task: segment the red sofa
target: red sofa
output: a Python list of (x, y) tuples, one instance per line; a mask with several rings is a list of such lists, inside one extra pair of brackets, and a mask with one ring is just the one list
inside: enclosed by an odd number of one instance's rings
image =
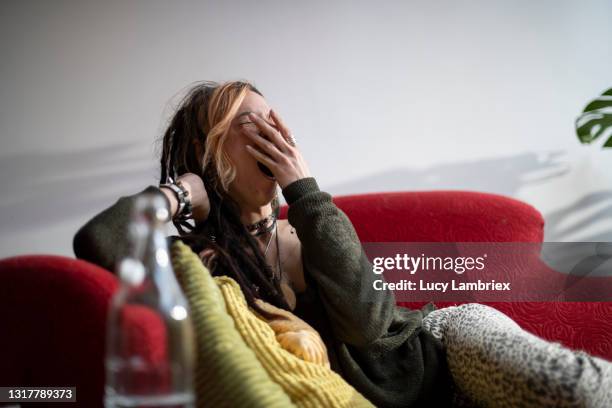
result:
[[(109, 300), (117, 286), (116, 277), (107, 271), (84, 261), (52, 255), (31, 255), (0, 260), (0, 386), (77, 386), (77, 403), (53, 404), (58, 407), (65, 406), (102, 407), (104, 376), (103, 364), (106, 312)], [(483, 193), (452, 191), (406, 192), (357, 195), (338, 197), (333, 200), (351, 219), (362, 242), (542, 242), (544, 221), (539, 212), (527, 204), (506, 197)], [(524, 328), (542, 337), (612, 360), (612, 303), (544, 303), (523, 302), (519, 303), (487, 303), (512, 317)], [(422, 303), (402, 303), (403, 307), (419, 307)], [(155, 345), (144, 342), (141, 347), (154, 349)], [(41, 405), (24, 403), (23, 407)], [(436, 303), (440, 308), (449, 304)], [(280, 214), (286, 216), (286, 207)]]

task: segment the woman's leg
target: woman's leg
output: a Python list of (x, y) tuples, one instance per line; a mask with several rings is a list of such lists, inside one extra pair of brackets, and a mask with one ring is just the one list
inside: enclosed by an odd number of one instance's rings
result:
[(459, 393), (480, 406), (513, 407), (612, 407), (612, 363), (580, 351), (571, 350), (559, 344), (546, 341), (521, 329), (512, 319), (497, 310), (485, 305), (471, 303), (432, 311), (423, 321), (424, 328), (442, 340), (446, 348), (449, 367)]

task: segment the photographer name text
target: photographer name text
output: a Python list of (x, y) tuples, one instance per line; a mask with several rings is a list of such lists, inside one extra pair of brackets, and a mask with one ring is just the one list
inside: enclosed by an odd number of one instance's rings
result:
[(378, 291), (382, 290), (403, 291), (432, 291), (445, 293), (449, 291), (511, 291), (511, 284), (508, 282), (496, 282), (495, 280), (487, 281), (478, 280), (475, 282), (458, 282), (454, 279), (449, 282), (428, 282), (421, 279), (418, 283), (414, 281), (402, 280), (398, 282), (386, 282), (383, 280), (375, 280), (373, 283), (373, 288)]

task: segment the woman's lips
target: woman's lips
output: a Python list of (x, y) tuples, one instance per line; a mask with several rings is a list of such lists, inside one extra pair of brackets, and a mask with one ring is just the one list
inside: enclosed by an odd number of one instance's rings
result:
[(261, 162), (257, 161), (257, 165), (261, 172), (268, 178), (272, 180), (275, 180), (275, 178), (273, 174), (269, 168), (263, 164)]

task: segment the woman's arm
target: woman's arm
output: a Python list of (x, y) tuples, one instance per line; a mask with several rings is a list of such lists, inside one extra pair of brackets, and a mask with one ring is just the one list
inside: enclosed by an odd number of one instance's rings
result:
[[(78, 231), (73, 239), (73, 247), (76, 257), (96, 264), (114, 273), (117, 261), (126, 254), (128, 239), (127, 229), (131, 218), (133, 205), (138, 196), (146, 193), (159, 194), (165, 197), (167, 205), (174, 219), (178, 208), (178, 201), (173, 191), (165, 187), (159, 188), (150, 186), (139, 193), (129, 196), (122, 197), (114, 204), (95, 216), (82, 227)], [(201, 222), (207, 218), (210, 206), (207, 194), (201, 178), (194, 174), (188, 173), (179, 177), (177, 181), (181, 181), (185, 187), (192, 202), (194, 219)]]
[(386, 334), (388, 328), (392, 321), (395, 307), (395, 300), (391, 292), (374, 290), (372, 284), (376, 277), (372, 271), (372, 266), (364, 252), (353, 226), (347, 216), (333, 203), (330, 194), (320, 191), (314, 178), (308, 177), (297, 180), (285, 187), (282, 192), (289, 206), (288, 217), (290, 224), (295, 227), (302, 246), (305, 268), (317, 284), (325, 308), (332, 323), (333, 330), (339, 340), (357, 347), (366, 345)]
[(163, 195), (166, 199), (168, 208), (175, 212), (178, 206), (177, 199), (169, 194), (164, 194), (160, 188), (150, 186), (136, 194), (119, 198), (117, 202), (95, 216), (83, 226), (79, 230), (73, 238), (73, 249), (76, 257), (98, 265), (114, 273), (117, 261), (126, 254), (128, 243), (128, 235), (127, 231), (132, 213), (132, 208), (138, 196), (148, 193)]

